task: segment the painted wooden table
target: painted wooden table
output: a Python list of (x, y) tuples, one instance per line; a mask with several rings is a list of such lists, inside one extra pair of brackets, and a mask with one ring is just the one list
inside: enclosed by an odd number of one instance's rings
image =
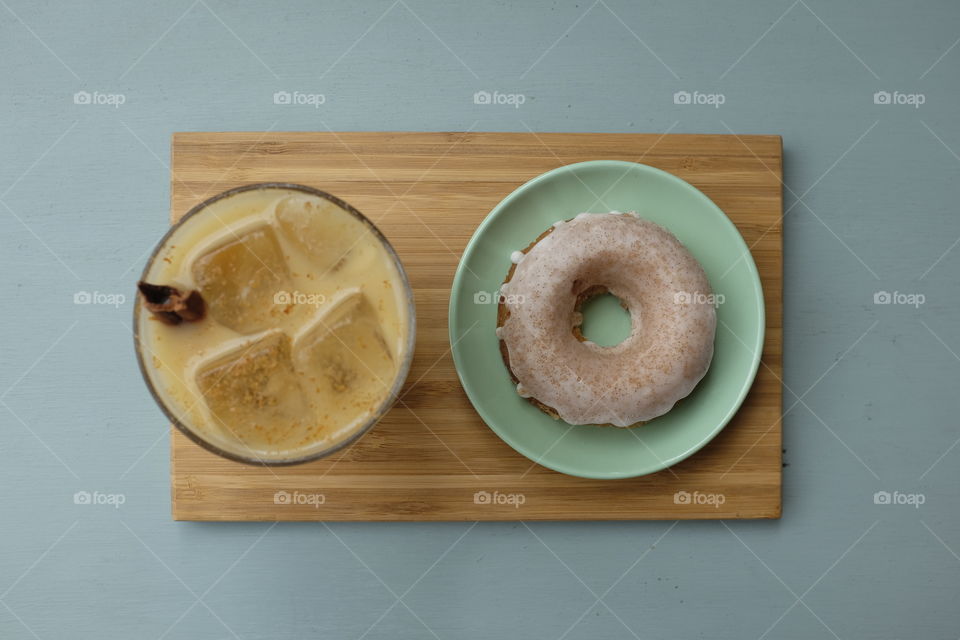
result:
[[(8, 311), (0, 319), (0, 639), (144, 638), (532, 638), (955, 638), (960, 627), (960, 511), (957, 378), (960, 373), (960, 242), (960, 123), (957, 119), (960, 6), (953, 3), (706, 2), (428, 3), (421, 0), (233, 5), (212, 0), (125, 5), (3, 0), (0, 23), (0, 294)], [(170, 519), (170, 426), (152, 401), (136, 369), (130, 329), (134, 283), (148, 253), (169, 225), (170, 136), (177, 131), (350, 131), (354, 130), (781, 134), (784, 153), (783, 515), (779, 520), (618, 522), (403, 522), (192, 523)], [(435, 244), (426, 263), (438, 293), (446, 290), (462, 244)], [(465, 215), (436, 227), (465, 243), (474, 222)]]

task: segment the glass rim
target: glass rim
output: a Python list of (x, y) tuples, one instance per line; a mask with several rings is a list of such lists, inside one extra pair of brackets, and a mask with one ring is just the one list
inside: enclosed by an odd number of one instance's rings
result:
[(416, 317), (413, 290), (406, 272), (394, 247), (374, 223), (361, 212), (345, 201), (327, 192), (311, 187), (294, 183), (274, 182), (263, 182), (238, 186), (219, 193), (195, 205), (177, 221), (172, 224), (153, 249), (140, 276), (140, 280), (144, 281), (161, 251), (184, 223), (216, 202), (244, 192), (266, 189), (297, 191), (319, 197), (334, 203), (365, 225), (373, 234), (390, 257), (399, 274), (405, 295), (408, 319), (407, 326), (406, 351), (388, 394), (368, 420), (353, 433), (329, 447), (303, 456), (273, 460), (254, 456), (246, 456), (225, 449), (209, 441), (181, 421), (174, 413), (159, 392), (149, 374), (143, 352), (140, 333), (141, 295), (137, 291), (133, 312), (133, 335), (135, 351), (140, 372), (152, 397), (167, 418), (177, 429), (195, 443), (210, 452), (233, 461), (258, 466), (287, 466), (305, 463), (326, 457), (349, 446), (373, 428), (380, 420), (399, 400), (399, 392), (407, 379), (413, 358), (416, 333)]

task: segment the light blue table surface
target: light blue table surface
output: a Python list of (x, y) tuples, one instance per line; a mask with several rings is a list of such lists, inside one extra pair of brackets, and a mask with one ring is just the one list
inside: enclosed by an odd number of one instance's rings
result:
[[(0, 458), (0, 638), (690, 638), (956, 638), (960, 633), (960, 450), (958, 443), (960, 168), (960, 4), (951, 1), (834, 3), (817, 0), (758, 2), (521, 2), (231, 3), (209, 0), (142, 3), (0, 0), (0, 300)], [(596, 523), (280, 524), (177, 524), (170, 520), (168, 426), (140, 380), (129, 334), (133, 282), (167, 221), (169, 134), (182, 130), (329, 130), (439, 130), (766, 133), (783, 135), (785, 174), (784, 516), (778, 521)], [(481, 90), (525, 96), (522, 106), (474, 104), (473, 94)], [(277, 90), (325, 96), (321, 106), (273, 104)], [(120, 506), (73, 504), (78, 490), (124, 496)], [(674, 104), (676, 91), (722, 96), (723, 105)], [(874, 504), (878, 490), (923, 505)], [(875, 292), (898, 292), (890, 304), (874, 304)], [(74, 304), (81, 292), (98, 293), (91, 304)], [(92, 104), (75, 104), (75, 92), (89, 92)], [(875, 104), (877, 91), (890, 92), (891, 104)], [(117, 293), (127, 297), (117, 308), (107, 303)]]

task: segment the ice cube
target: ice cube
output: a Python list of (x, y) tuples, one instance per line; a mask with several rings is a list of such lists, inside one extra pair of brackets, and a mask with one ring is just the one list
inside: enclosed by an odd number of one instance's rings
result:
[(294, 344), (297, 362), (303, 373), (304, 385), (313, 393), (317, 412), (325, 423), (336, 426), (345, 426), (374, 412), (389, 393), (396, 373), (396, 365), (385, 341), (375, 309), (363, 293), (354, 290), (321, 315), (298, 336)]
[(264, 226), (242, 233), (200, 256), (193, 264), (192, 270), (195, 281), (209, 307), (211, 316), (225, 326), (241, 333), (248, 334), (271, 328), (284, 313), (289, 311), (282, 296), (292, 289), (288, 268), (275, 234), (271, 228)]
[(280, 201), (276, 206), (275, 216), (278, 228), (285, 238), (309, 257), (321, 275), (338, 271), (348, 264), (362, 260), (369, 251), (367, 243), (362, 241), (371, 233), (365, 225), (348, 212), (328, 200), (306, 196), (289, 196)]
[(199, 366), (196, 375), (197, 385), (217, 424), (228, 438), (238, 440), (254, 452), (293, 447), (310, 432), (314, 421), (293, 365), (290, 338), (280, 331), (275, 331), (245, 342)]

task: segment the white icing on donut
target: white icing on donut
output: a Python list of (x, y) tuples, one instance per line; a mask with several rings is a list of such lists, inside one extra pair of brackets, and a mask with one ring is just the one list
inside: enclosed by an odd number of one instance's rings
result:
[(511, 255), (511, 261), (514, 265), (520, 263), (524, 256), (524, 253), (521, 251), (514, 251)]
[[(660, 417), (691, 392), (705, 374), (712, 359), (716, 320), (715, 308), (709, 303), (711, 290), (703, 268), (670, 232), (651, 222), (632, 216), (612, 214), (581, 214), (565, 225), (557, 226), (529, 250), (509, 281), (515, 295), (503, 301), (510, 313), (498, 334), (508, 349), (510, 368), (526, 395), (554, 409), (569, 424), (609, 424), (628, 426)], [(599, 284), (624, 301), (631, 312), (631, 334), (621, 343), (610, 348), (576, 340), (571, 330), (576, 320), (573, 316), (578, 295)]]

